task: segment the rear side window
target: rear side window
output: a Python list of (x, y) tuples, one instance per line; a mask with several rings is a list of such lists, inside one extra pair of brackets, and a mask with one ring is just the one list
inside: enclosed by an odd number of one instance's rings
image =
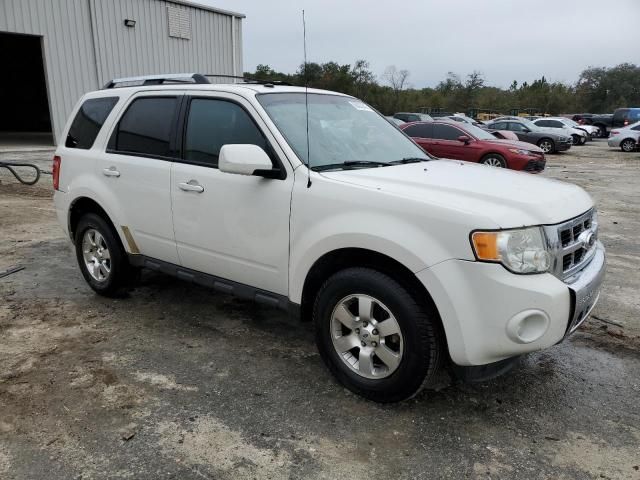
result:
[(69, 130), (65, 143), (66, 148), (90, 149), (106, 119), (113, 108), (118, 101), (120, 97), (104, 97), (102, 98), (95, 98), (86, 100), (81, 106), (74, 119)]
[(424, 124), (418, 124), (416, 125), (412, 125), (403, 130), (407, 135), (411, 137), (428, 138), (432, 137), (433, 126)]
[(266, 139), (251, 118), (244, 109), (235, 103), (223, 100), (195, 98), (190, 103), (184, 140), (184, 159), (190, 162), (217, 167), (220, 149), (226, 144), (253, 144), (261, 147), (266, 153), (270, 151)]
[(172, 153), (170, 145), (173, 124), (178, 102), (177, 97), (141, 97), (132, 102), (120, 120), (109, 142), (109, 150), (119, 153), (125, 153), (161, 157), (171, 157)]
[(465, 134), (454, 127), (447, 125), (439, 124), (435, 124), (433, 131), (433, 138), (447, 140), (456, 140), (460, 136)]

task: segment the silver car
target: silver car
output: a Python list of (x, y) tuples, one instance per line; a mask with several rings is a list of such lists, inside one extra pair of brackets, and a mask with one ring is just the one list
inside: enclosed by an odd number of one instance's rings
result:
[(580, 130), (572, 127), (566, 124), (562, 121), (558, 119), (545, 117), (541, 117), (532, 122), (539, 127), (550, 129), (554, 129), (557, 131), (562, 132), (572, 137), (573, 145), (582, 145), (586, 143), (587, 139), (587, 134), (584, 130)]
[(615, 148), (619, 147), (623, 152), (631, 152), (637, 149), (640, 144), (640, 121), (622, 128), (615, 128), (610, 132), (610, 136), (608, 140), (608, 145)]

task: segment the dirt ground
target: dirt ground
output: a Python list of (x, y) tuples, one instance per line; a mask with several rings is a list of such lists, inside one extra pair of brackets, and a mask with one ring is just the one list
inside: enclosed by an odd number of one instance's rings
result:
[[(50, 176), (37, 187), (21, 187), (0, 171), (0, 271), (19, 264), (24, 270), (0, 279), (0, 479), (100, 479), (105, 478), (248, 479), (279, 478), (342, 479), (391, 478), (640, 479), (640, 153), (622, 155), (600, 140), (550, 158), (545, 175), (577, 183), (589, 191), (599, 206), (602, 240), (608, 250), (608, 273), (602, 296), (591, 320), (564, 343), (522, 359), (518, 368), (494, 381), (470, 385), (446, 381), (438, 391), (427, 391), (408, 402), (383, 406), (360, 399), (339, 386), (325, 369), (317, 353), (309, 324), (295, 322), (279, 311), (245, 302), (149, 272), (127, 298), (112, 300), (95, 296), (82, 280), (70, 244), (57, 225), (51, 203)], [(37, 160), (48, 169), (50, 152), (1, 153), (0, 160), (19, 159)]]

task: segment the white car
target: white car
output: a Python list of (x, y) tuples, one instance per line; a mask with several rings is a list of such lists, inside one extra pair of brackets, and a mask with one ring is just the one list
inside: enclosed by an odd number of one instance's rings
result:
[(567, 127), (577, 129), (586, 132), (588, 140), (591, 140), (600, 136), (600, 130), (597, 126), (593, 125), (580, 124), (574, 120), (564, 117), (550, 117), (550, 119), (559, 121), (566, 125)]
[(430, 382), (439, 368), (450, 361), (471, 373), (498, 372), (515, 357), (555, 345), (579, 327), (596, 303), (605, 270), (605, 251), (598, 239), (598, 222), (593, 201), (581, 187), (527, 174), (458, 161), (433, 159), (368, 105), (353, 97), (328, 91), (270, 84), (211, 85), (198, 75), (171, 75), (113, 80), (106, 89), (86, 94), (73, 110), (54, 158), (54, 204), (61, 226), (73, 242), (79, 267), (88, 285), (100, 295), (117, 295), (131, 283), (133, 270), (144, 267), (297, 314), (314, 331), (321, 356), (335, 377), (352, 391), (378, 402), (406, 400)]
[(588, 139), (588, 135), (586, 131), (569, 126), (559, 119), (552, 119), (543, 117), (535, 120), (532, 122), (536, 125), (543, 128), (563, 132), (563, 133), (572, 137), (573, 145), (584, 145)]
[(627, 126), (626, 127), (616, 128), (611, 131), (608, 140), (608, 144), (610, 147), (621, 148), (622, 151), (627, 152), (631, 152), (636, 150), (640, 144), (640, 122), (635, 123)]

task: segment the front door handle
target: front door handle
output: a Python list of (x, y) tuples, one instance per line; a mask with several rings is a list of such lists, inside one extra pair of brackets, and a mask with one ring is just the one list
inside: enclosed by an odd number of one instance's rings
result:
[(111, 166), (111, 167), (103, 169), (103, 173), (105, 176), (118, 177), (120, 176), (120, 172), (113, 166)]
[(191, 180), (188, 182), (183, 182), (178, 184), (179, 188), (184, 191), (190, 191), (198, 193), (202, 193), (204, 191), (204, 187), (201, 185), (195, 180)]

